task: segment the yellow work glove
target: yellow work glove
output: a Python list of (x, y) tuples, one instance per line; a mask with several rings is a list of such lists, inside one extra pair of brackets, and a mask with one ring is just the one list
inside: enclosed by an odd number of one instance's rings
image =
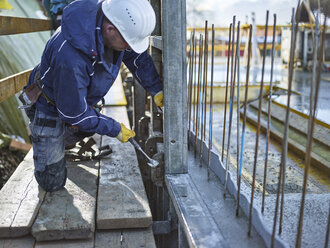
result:
[(156, 106), (161, 107), (165, 106), (164, 105), (163, 102), (164, 94), (163, 96), (163, 91), (159, 91), (154, 97), (154, 101), (156, 105)]
[(136, 135), (134, 131), (127, 128), (126, 127), (122, 122), (121, 124), (121, 130), (120, 132), (116, 137), (118, 140), (124, 143), (128, 141), (129, 138), (133, 138)]

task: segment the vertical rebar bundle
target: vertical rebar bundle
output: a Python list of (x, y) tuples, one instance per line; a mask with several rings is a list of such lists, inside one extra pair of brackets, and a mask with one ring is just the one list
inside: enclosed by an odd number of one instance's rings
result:
[[(290, 55), (289, 69), (288, 84), (288, 88), (287, 105), (285, 123), (284, 136), (282, 144), (282, 155), (281, 159), (280, 170), (278, 180), (278, 184), (276, 200), (274, 218), (272, 236), (271, 243), (271, 247), (274, 247), (275, 236), (276, 230), (278, 210), (279, 206), (279, 202), (280, 192), (282, 188), (282, 184), (284, 184), (285, 170), (286, 161), (287, 157), (288, 139), (289, 112), (292, 87), (293, 68), (294, 60), (294, 56), (296, 37), (296, 30), (294, 14), (295, 9), (293, 7), (292, 12), (291, 36)], [(281, 222), (280, 224), (280, 232), (281, 230)], [(282, 203), (284, 200), (282, 196)]]

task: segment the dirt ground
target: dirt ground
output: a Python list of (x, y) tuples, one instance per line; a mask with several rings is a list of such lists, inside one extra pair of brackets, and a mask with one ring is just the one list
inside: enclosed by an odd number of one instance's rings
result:
[(11, 150), (10, 151), (8, 147), (3, 147), (5, 148), (0, 148), (0, 190), (7, 181), (15, 170), (19, 164), (24, 158), (25, 154), (21, 152), (17, 151)]

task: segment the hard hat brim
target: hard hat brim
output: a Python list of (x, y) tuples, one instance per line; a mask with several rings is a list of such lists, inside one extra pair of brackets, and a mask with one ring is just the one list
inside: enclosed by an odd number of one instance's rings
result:
[(132, 50), (137, 53), (142, 53), (148, 49), (149, 43), (149, 37), (147, 37), (137, 42), (132, 43), (131, 41), (131, 43), (127, 41), (126, 41)]

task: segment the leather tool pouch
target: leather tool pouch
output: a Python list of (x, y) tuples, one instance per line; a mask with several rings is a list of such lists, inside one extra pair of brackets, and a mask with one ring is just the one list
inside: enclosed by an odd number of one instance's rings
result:
[(19, 96), (19, 98), (23, 105), (19, 108), (28, 108), (35, 104), (38, 99), (42, 93), (42, 91), (38, 84), (36, 83), (32, 83), (31, 85), (24, 89), (22, 93)]

